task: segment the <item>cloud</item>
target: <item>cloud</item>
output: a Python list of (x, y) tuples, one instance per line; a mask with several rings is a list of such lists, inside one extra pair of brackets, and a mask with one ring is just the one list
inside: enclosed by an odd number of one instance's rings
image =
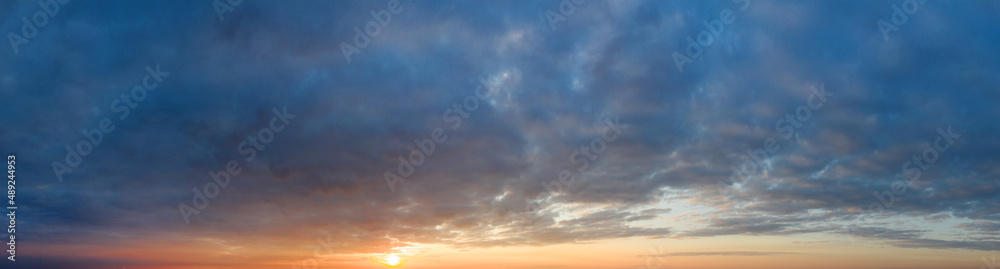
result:
[[(1000, 84), (996, 10), (975, 2), (926, 7), (886, 42), (873, 22), (892, 13), (879, 2), (754, 2), (682, 73), (677, 73), (670, 54), (687, 49), (685, 38), (703, 31), (702, 22), (733, 6), (730, 1), (666, 2), (586, 2), (554, 32), (537, 14), (558, 7), (558, 1), (523, 3), (411, 2), (348, 64), (340, 48), (382, 3), (358, 1), (245, 2), (219, 22), (210, 4), (201, 0), (160, 2), (70, 4), (17, 55), (5, 55), (0, 68), (0, 90), (10, 97), (0, 108), (6, 128), (0, 131), (0, 146), (18, 154), (25, 183), (18, 198), (33, 229), (23, 232), (41, 244), (93, 244), (109, 237), (124, 241), (211, 238), (215, 243), (191, 243), (201, 248), (238, 247), (265, 239), (276, 247), (242, 251), (310, 251), (316, 237), (327, 233), (341, 244), (337, 253), (372, 253), (407, 244), (443, 244), (464, 247), (542, 245), (633, 237), (700, 237), (734, 235), (840, 234), (877, 199), (872, 193), (891, 190), (893, 180), (903, 178), (901, 166), (934, 142), (937, 129), (950, 126), (963, 136), (886, 209), (887, 217), (935, 218), (944, 214), (975, 223), (962, 226), (965, 233), (996, 237), (1000, 205), (995, 154), (1000, 148), (994, 90)], [(580, 171), (572, 153), (599, 136), (605, 119), (617, 117), (630, 127), (580, 172), (580, 181), (550, 196), (542, 183), (558, 180), (560, 170)], [(51, 162), (65, 160), (65, 147), (84, 139), (79, 131), (96, 128), (102, 118), (114, 119), (116, 129), (60, 184), (52, 173)], [(244, 171), (187, 225), (177, 209), (231, 159), (242, 162)], [(996, 243), (922, 238), (923, 231), (872, 227), (862, 235), (891, 241), (893, 246), (998, 250)], [(270, 109), (283, 106), (299, 117), (251, 162), (237, 149), (241, 141), (267, 124)], [(146, 65), (159, 65), (172, 75), (121, 121), (109, 104), (140, 82)], [(392, 192), (382, 176), (419, 147), (414, 141), (428, 138), (437, 127), (449, 138)], [(656, 219), (677, 209), (652, 208), (672, 191), (690, 192), (690, 203), (711, 208), (695, 219), (707, 226), (683, 230)], [(774, 126), (808, 102), (812, 86), (821, 84), (836, 94), (786, 138)], [(751, 158), (746, 151), (761, 148), (772, 137), (781, 148), (768, 156), (758, 176), (738, 185), (728, 182), (734, 167)], [(14, 31), (36, 6), (28, 2), (5, 9), (0, 30)], [(480, 77), (498, 91), (468, 110)], [(718, 183), (735, 186), (733, 195), (724, 199), (718, 192)], [(546, 201), (537, 212), (525, 214), (531, 202)], [(453, 120), (459, 108), (469, 112), (457, 126)]]
[(799, 254), (792, 252), (766, 252), (744, 251), (720, 251), (718, 252), (677, 252), (669, 253), (658, 255), (640, 255), (640, 257), (645, 256), (650, 257), (664, 257), (687, 256), (759, 256), (782, 255), (788, 255)]

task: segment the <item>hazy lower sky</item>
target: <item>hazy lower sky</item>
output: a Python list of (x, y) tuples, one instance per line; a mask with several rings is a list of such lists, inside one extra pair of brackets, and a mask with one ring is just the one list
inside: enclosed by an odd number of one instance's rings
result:
[(891, 269), (994, 268), (1000, 235), (1000, 0), (749, 1), (438, 1), (434, 0), (308, 1), (226, 0), (168, 1), (0, 0), (0, 149), (16, 158), (16, 261), (0, 260), (3, 268), (381, 268), (484, 268), (507, 269), (595, 268), (830, 268)]

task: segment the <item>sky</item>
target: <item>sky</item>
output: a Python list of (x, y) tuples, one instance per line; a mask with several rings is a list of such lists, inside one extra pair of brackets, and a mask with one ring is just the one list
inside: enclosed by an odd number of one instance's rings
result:
[(16, 244), (16, 255), (4, 254), (3, 268), (362, 268), (479, 268), (502, 269), (583, 268), (844, 268), (881, 269), (995, 268), (1000, 236), (1000, 1), (859, 1), (597, 1), (460, 1), (398, 0), (344, 1), (189, 0), (167, 1), (2, 0), (0, 10), (0, 145), (17, 177), (9, 186), (16, 219)]

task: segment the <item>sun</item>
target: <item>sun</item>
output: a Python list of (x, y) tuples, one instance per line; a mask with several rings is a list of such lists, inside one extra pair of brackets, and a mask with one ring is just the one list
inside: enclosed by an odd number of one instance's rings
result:
[(384, 264), (391, 267), (396, 267), (400, 265), (401, 265), (401, 258), (394, 254), (389, 254), (385, 259)]
[(377, 258), (372, 258), (371, 260), (376, 263), (384, 265), (388, 267), (393, 268), (401, 266), (404, 262), (402, 258), (397, 255), (398, 254), (393, 253), (388, 255)]

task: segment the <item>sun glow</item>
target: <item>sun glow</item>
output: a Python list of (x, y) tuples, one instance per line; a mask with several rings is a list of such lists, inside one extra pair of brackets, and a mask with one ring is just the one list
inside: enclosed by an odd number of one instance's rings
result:
[(401, 266), (404, 262), (402, 258), (394, 253), (377, 258), (370, 258), (373, 262), (384, 265), (392, 268)]
[(389, 254), (385, 259), (384, 264), (391, 267), (395, 267), (400, 265), (401, 264), (401, 260), (398, 256), (394, 254)]
[(374, 263), (386, 266), (391, 268), (400, 267), (406, 264), (408, 260), (419, 258), (419, 252), (420, 254), (425, 247), (420, 245), (422, 244), (409, 242), (399, 242), (398, 239), (387, 237), (389, 239), (398, 246), (393, 247), (386, 252), (378, 253), (372, 253), (373, 255), (368, 257), (368, 260)]

